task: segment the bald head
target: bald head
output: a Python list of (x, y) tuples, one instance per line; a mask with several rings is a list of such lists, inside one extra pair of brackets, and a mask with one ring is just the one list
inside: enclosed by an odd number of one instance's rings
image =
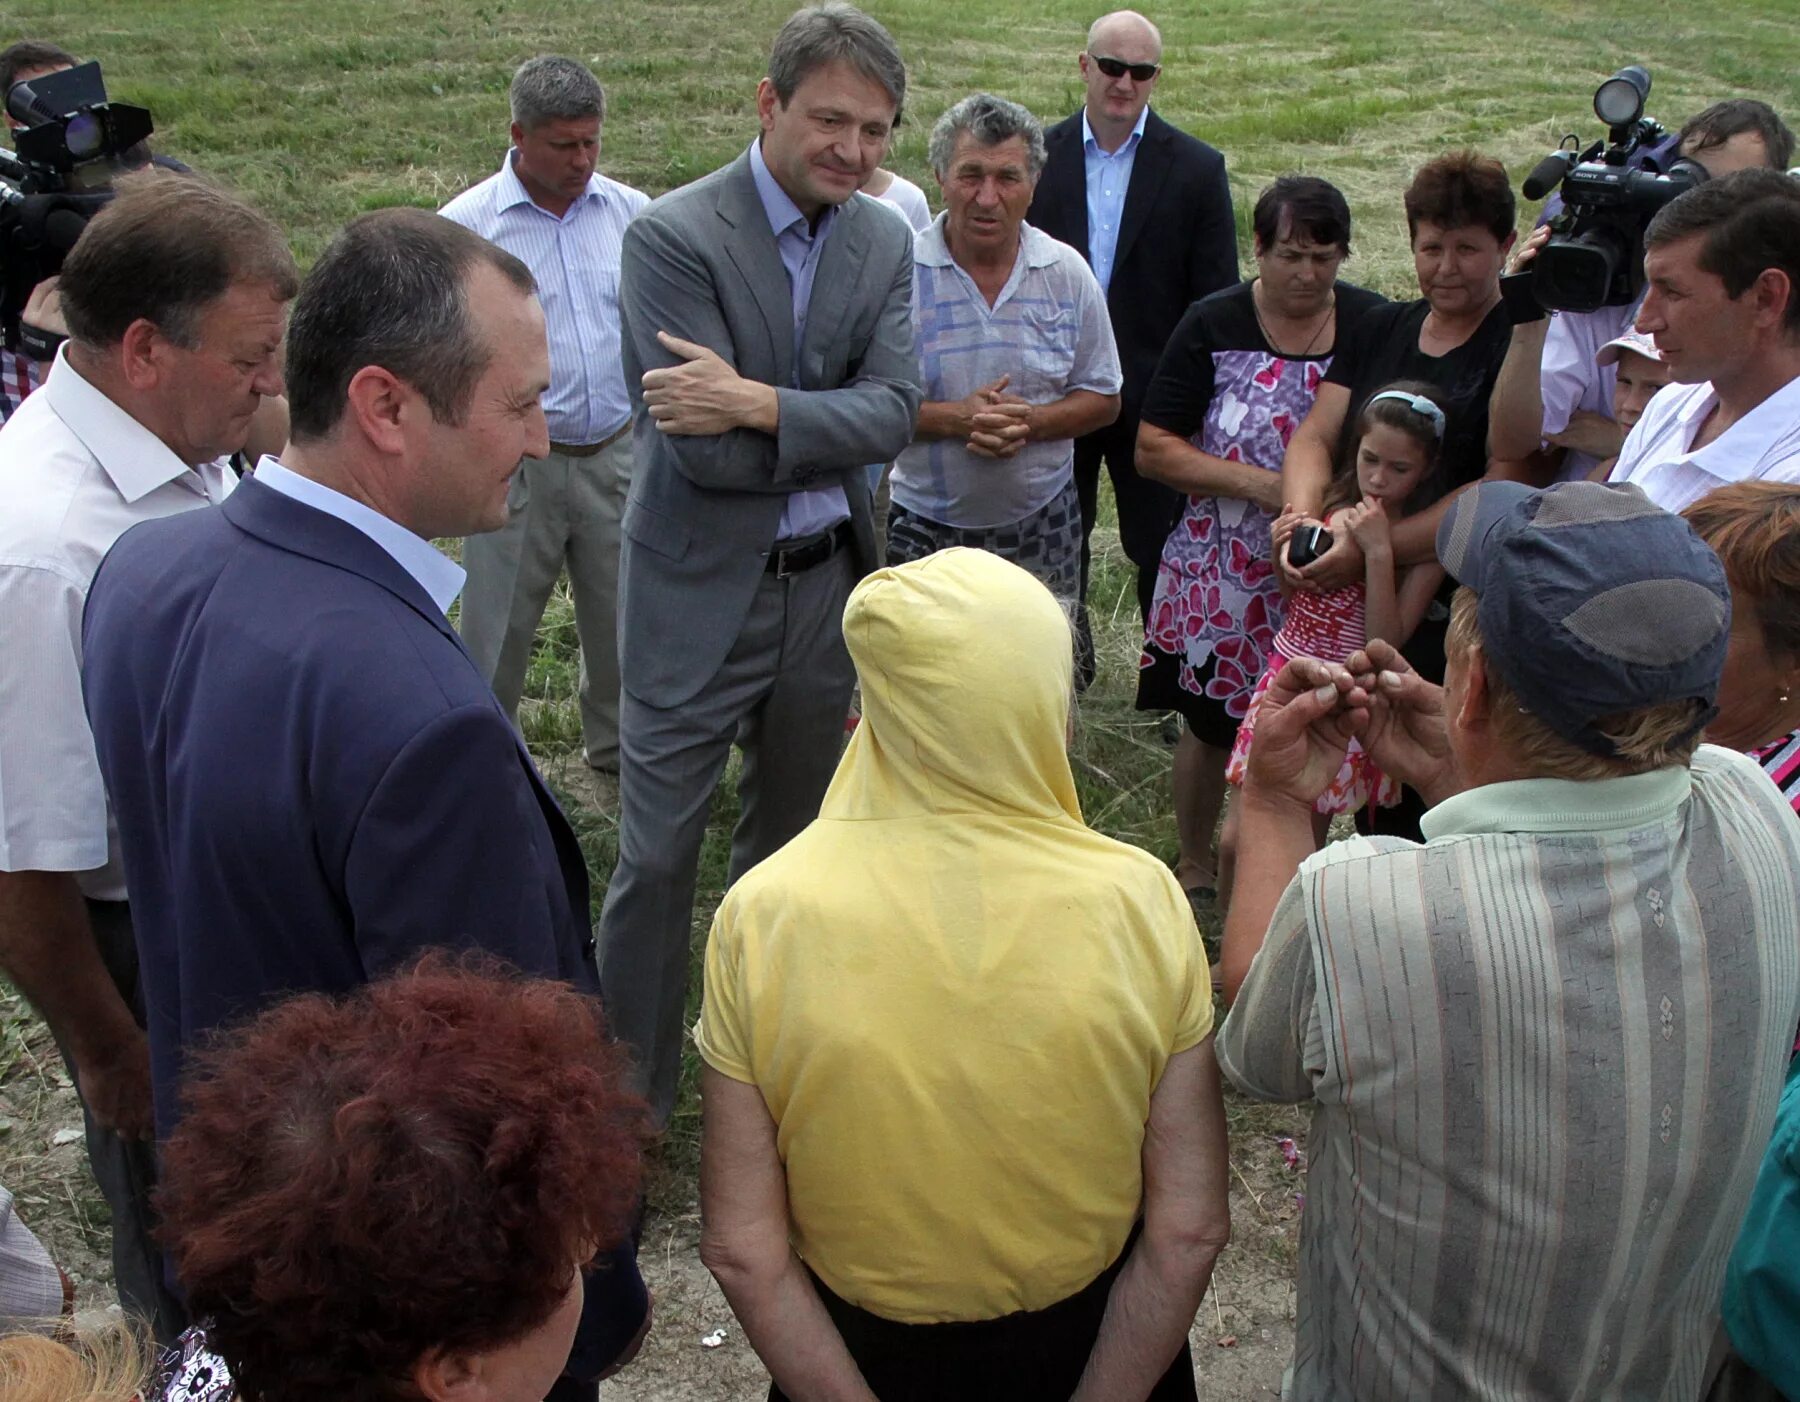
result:
[(1110, 45), (1125, 39), (1133, 39), (1149, 45), (1152, 57), (1146, 61), (1160, 62), (1162, 42), (1158, 28), (1141, 14), (1131, 10), (1121, 10), (1104, 15), (1094, 21), (1087, 35), (1087, 50), (1111, 55)]
[(1141, 14), (1128, 10), (1106, 14), (1092, 24), (1079, 64), (1086, 91), (1085, 108), (1089, 125), (1099, 145), (1110, 153), (1128, 138), (1143, 115), (1158, 77), (1162, 52), (1161, 36), (1156, 27)]

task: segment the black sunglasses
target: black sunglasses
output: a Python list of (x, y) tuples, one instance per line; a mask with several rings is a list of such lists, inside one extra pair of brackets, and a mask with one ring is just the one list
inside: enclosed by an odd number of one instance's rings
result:
[(1133, 81), (1140, 83), (1148, 82), (1160, 72), (1160, 64), (1144, 63), (1130, 64), (1116, 58), (1097, 55), (1090, 52), (1090, 56), (1105, 76), (1116, 79), (1129, 73)]

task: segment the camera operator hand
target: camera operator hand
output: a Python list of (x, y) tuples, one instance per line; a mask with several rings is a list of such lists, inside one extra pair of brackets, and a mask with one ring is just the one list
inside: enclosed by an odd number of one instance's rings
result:
[(1523, 240), (1517, 242), (1505, 261), (1502, 276), (1513, 276), (1528, 270), (1530, 266), (1551, 236), (1552, 230), (1547, 224), (1535, 229)]
[(66, 339), (69, 333), (61, 308), (58, 276), (51, 276), (34, 285), (20, 319), (25, 326), (47, 334), (49, 338)]

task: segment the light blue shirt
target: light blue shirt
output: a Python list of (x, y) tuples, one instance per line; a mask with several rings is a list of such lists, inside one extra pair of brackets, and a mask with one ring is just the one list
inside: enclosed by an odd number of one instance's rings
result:
[(1137, 150), (1145, 129), (1149, 108), (1146, 104), (1133, 130), (1115, 152), (1107, 153), (1099, 147), (1084, 109), (1082, 116), (1083, 147), (1085, 166), (1089, 262), (1103, 292), (1109, 289), (1124, 208)]
[(597, 174), (560, 218), (534, 203), (514, 168), (510, 149), (499, 172), (451, 201), (439, 212), (520, 258), (534, 274), (545, 317), (552, 381), (542, 401), (551, 439), (561, 444), (586, 445), (604, 441), (629, 422), (630, 404), (623, 378), (619, 300), (621, 238), (628, 222), (650, 201), (643, 193)]
[(377, 544), (421, 586), (439, 608), (446, 613), (462, 589), (466, 576), (462, 567), (436, 550), (430, 543), (369, 506), (324, 485), (287, 469), (275, 457), (263, 456), (253, 475), (259, 484), (349, 524)]
[[(1051, 404), (1079, 389), (1110, 396), (1120, 393), (1122, 377), (1113, 329), (1097, 280), (1076, 250), (1021, 222), (1020, 247), (1008, 280), (991, 306), (972, 278), (952, 257), (945, 236), (946, 214), (914, 240), (913, 319), (926, 401), (955, 401), (1004, 374), (1011, 376), (1009, 391), (1033, 404)], [(999, 462), (974, 455), (961, 440), (916, 441), (901, 452), (889, 481), (893, 501), (935, 523), (963, 529), (988, 529), (1016, 524), (1045, 507), (1066, 486), (1073, 472), (1073, 438), (1028, 442), (1012, 458)]]
[[(816, 233), (808, 220), (771, 174), (761, 154), (759, 139), (752, 143), (749, 154), (752, 175), (782, 261), (790, 279), (792, 299), (794, 388), (798, 388), (798, 368), (814, 279), (825, 242), (838, 219), (835, 205), (824, 208)], [(848, 500), (841, 485), (790, 493), (784, 507), (776, 539), (793, 540), (818, 534), (849, 518)]]

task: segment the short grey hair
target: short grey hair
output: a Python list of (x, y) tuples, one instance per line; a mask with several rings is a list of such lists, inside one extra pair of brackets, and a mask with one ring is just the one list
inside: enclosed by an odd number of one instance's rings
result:
[(767, 76), (784, 108), (802, 83), (814, 70), (833, 63), (845, 63), (884, 89), (894, 104), (897, 116), (905, 101), (906, 74), (899, 50), (889, 31), (878, 21), (851, 5), (832, 0), (796, 11), (777, 32), (771, 51)]
[(508, 91), (512, 120), (526, 130), (533, 130), (552, 120), (605, 119), (605, 95), (602, 85), (588, 68), (574, 59), (556, 55), (542, 55), (525, 61), (516, 71)]
[(945, 179), (959, 134), (966, 131), (982, 146), (994, 146), (1015, 137), (1023, 137), (1027, 150), (1029, 174), (1034, 180), (1042, 173), (1046, 160), (1046, 145), (1042, 126), (1032, 113), (1022, 105), (988, 93), (977, 93), (959, 101), (944, 113), (933, 127), (928, 143), (928, 161), (941, 182)]

